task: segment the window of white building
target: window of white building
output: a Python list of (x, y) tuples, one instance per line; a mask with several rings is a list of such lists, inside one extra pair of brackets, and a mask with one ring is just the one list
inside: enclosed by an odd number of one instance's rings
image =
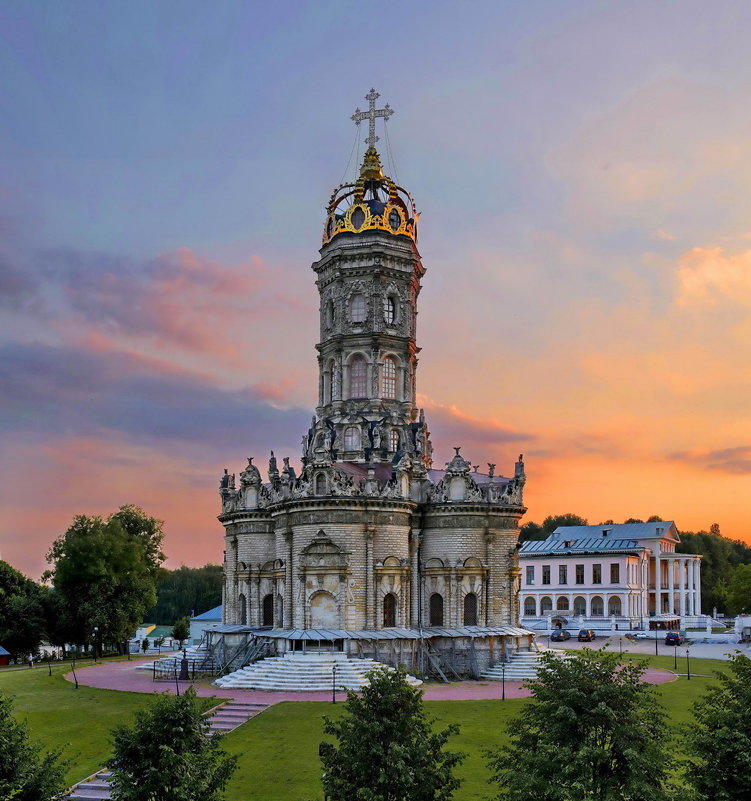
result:
[(620, 583), (620, 565), (617, 563), (612, 563), (610, 566), (610, 584), (616, 584)]
[(549, 585), (551, 582), (551, 567), (548, 565), (542, 565), (542, 585)]
[(567, 585), (567, 565), (559, 565), (559, 585)]
[(551, 597), (547, 596), (542, 596), (540, 603), (540, 614), (543, 615), (552, 611), (552, 601)]
[(534, 585), (535, 581), (534, 580), (534, 566), (526, 566), (526, 585)]
[(536, 603), (534, 597), (529, 597), (525, 599), (524, 606), (524, 612), (525, 616), (536, 616)]
[(575, 567), (575, 584), (585, 584), (584, 573), (584, 564), (577, 564)]
[(591, 600), (591, 617), (600, 617), (604, 616), (604, 605), (602, 597), (598, 596), (593, 596)]
[(592, 584), (602, 584), (602, 564), (592, 564)]

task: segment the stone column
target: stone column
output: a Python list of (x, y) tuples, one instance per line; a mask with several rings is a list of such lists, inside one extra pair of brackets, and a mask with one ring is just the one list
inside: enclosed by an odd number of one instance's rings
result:
[(410, 543), (411, 551), (410, 555), (411, 559), (411, 618), (409, 625), (416, 628), (418, 626), (420, 618), (419, 614), (420, 604), (419, 571), (419, 559), (420, 529), (412, 528), (412, 538)]
[(366, 630), (372, 630), (375, 628), (374, 617), (374, 598), (373, 575), (373, 566), (372, 549), (374, 533), (374, 525), (368, 524), (365, 534), (365, 573), (366, 595), (365, 626)]
[(592, 595), (590, 591), (585, 594), (585, 598), (586, 608), (585, 612), (587, 619), (591, 618), (591, 599)]
[(701, 565), (701, 559), (697, 558), (695, 561), (695, 591), (697, 614), (702, 614), (701, 607), (701, 579), (700, 575)]
[(254, 598), (251, 607), (251, 619), (253, 625), (260, 626), (262, 622), (261, 617), (260, 572), (260, 564), (258, 564), (256, 573), (252, 578), (254, 593), (253, 591)]
[[(286, 530), (284, 536), (286, 549), (285, 570), (285, 593), (284, 602), (285, 606), (284, 619), (284, 623), (285, 627), (291, 629), (295, 627), (294, 610), (293, 567), (293, 534), (291, 530)], [(260, 610), (260, 584), (259, 587), (259, 617), (261, 613)]]
[(686, 578), (685, 574), (686, 570), (686, 559), (682, 557), (679, 561), (679, 609), (681, 618), (686, 617)]
[(655, 573), (655, 615), (659, 616), (662, 612), (661, 593), (661, 564), (659, 548), (659, 541), (656, 542), (654, 547)]
[(668, 572), (668, 591), (669, 595), (668, 610), (668, 614), (674, 614), (675, 609), (674, 598), (674, 576), (675, 560), (671, 558), (672, 559), (667, 560)]

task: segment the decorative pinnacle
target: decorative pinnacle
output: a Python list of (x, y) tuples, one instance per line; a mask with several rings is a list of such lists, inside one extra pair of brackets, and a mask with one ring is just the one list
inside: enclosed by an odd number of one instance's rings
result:
[(369, 108), (367, 112), (363, 112), (358, 108), (351, 118), (359, 128), (361, 122), (367, 119), (369, 123), (369, 133), (364, 143), (374, 147), (379, 138), (375, 133), (375, 122), (376, 118), (381, 117), (386, 121), (395, 112), (387, 103), (383, 109), (375, 109), (375, 102), (381, 95), (372, 88), (365, 98), (369, 103)]

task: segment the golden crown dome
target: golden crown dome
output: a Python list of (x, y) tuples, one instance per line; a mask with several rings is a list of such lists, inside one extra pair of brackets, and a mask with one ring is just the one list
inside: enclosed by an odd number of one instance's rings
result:
[(323, 236), (324, 246), (340, 233), (355, 234), (377, 230), (400, 236), (406, 236), (417, 242), (417, 214), (413, 197), (384, 173), (379, 155), (372, 143), (365, 153), (358, 180), (353, 184), (343, 184), (333, 192), (327, 207), (327, 216)]

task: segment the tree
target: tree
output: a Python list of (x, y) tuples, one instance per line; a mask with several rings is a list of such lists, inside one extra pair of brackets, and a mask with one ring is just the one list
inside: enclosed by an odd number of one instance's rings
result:
[(691, 759), (687, 764), (686, 777), (700, 801), (747, 801), (751, 796), (751, 659), (737, 652), (730, 659), (729, 670), (717, 673), (718, 682), (711, 684), (694, 709), (695, 724), (685, 729), (684, 738), (687, 753)]
[(218, 606), (222, 601), (222, 587), (223, 569), (221, 565), (208, 564), (199, 568), (191, 568), (183, 566), (175, 570), (160, 569), (157, 584), (157, 603), (147, 614), (146, 619), (153, 623), (171, 625), (180, 617), (194, 613), (198, 614)]
[(141, 644), (141, 647), (144, 654), (146, 653), (149, 647), (149, 642), (148, 638), (144, 638)]
[(45, 618), (44, 611), (45, 589), (15, 569), (5, 561), (0, 561), (0, 643), (15, 657), (29, 653), (36, 653), (45, 635)]
[(146, 517), (135, 507), (122, 507), (120, 511), (104, 520), (100, 517), (77, 516), (67, 531), (53, 543), (47, 558), (55, 567), (45, 575), (53, 583), (54, 607), (57, 615), (56, 640), (84, 645), (90, 642), (96, 626), (100, 642), (121, 643), (130, 638), (156, 599), (155, 580), (161, 554), (155, 544), (161, 541), (160, 522)]
[(458, 732), (458, 727), (452, 725), (440, 732), (433, 732), (431, 724), (425, 713), (420, 692), (410, 687), (403, 670), (392, 671), (378, 668), (368, 673), (370, 684), (358, 695), (349, 691), (345, 715), (339, 722), (324, 717), (324, 732), (338, 738), (338, 746), (328, 742), (320, 743), (320, 752), (323, 768), (322, 784), (328, 801), (444, 801), (452, 798), (460, 782), (453, 774), (455, 766), (462, 761), (463, 755), (442, 750), (450, 736)]
[(657, 705), (653, 688), (640, 680), (647, 664), (619, 664), (619, 655), (585, 649), (564, 660), (553, 654), (542, 654), (537, 678), (529, 683), (534, 698), (509, 725), (511, 743), (495, 752), (489, 752), (492, 780), (500, 787), (497, 798), (512, 801), (663, 801), (671, 797), (667, 778), (671, 762), (669, 756), (669, 736), (664, 711)]
[(182, 617), (176, 621), (172, 631), (172, 638), (179, 641), (179, 647), (182, 648), (184, 641), (188, 639), (190, 635), (189, 622), (188, 617)]
[(60, 761), (60, 751), (43, 752), (40, 746), (30, 740), (26, 725), (15, 720), (12, 711), (12, 705), (9, 699), (0, 695), (0, 798), (18, 801), (50, 801), (65, 789), (65, 775), (66, 763)]
[(751, 564), (743, 564), (737, 566), (733, 572), (728, 589), (728, 603), (731, 613), (751, 612)]
[(521, 527), (519, 542), (531, 540), (541, 540), (545, 539), (552, 534), (554, 530), (560, 526), (579, 526), (588, 524), (587, 519), (573, 513), (567, 513), (546, 517), (541, 525), (530, 521)]
[(223, 791), (236, 767), (237, 757), (227, 755), (220, 746), (221, 735), (209, 735), (209, 723), (204, 715), (205, 705), (197, 699), (194, 688), (190, 687), (182, 696), (161, 695), (147, 709), (137, 712), (132, 726), (118, 726), (113, 732), (113, 756), (107, 766), (112, 772), (112, 801), (217, 801), (223, 797)]

